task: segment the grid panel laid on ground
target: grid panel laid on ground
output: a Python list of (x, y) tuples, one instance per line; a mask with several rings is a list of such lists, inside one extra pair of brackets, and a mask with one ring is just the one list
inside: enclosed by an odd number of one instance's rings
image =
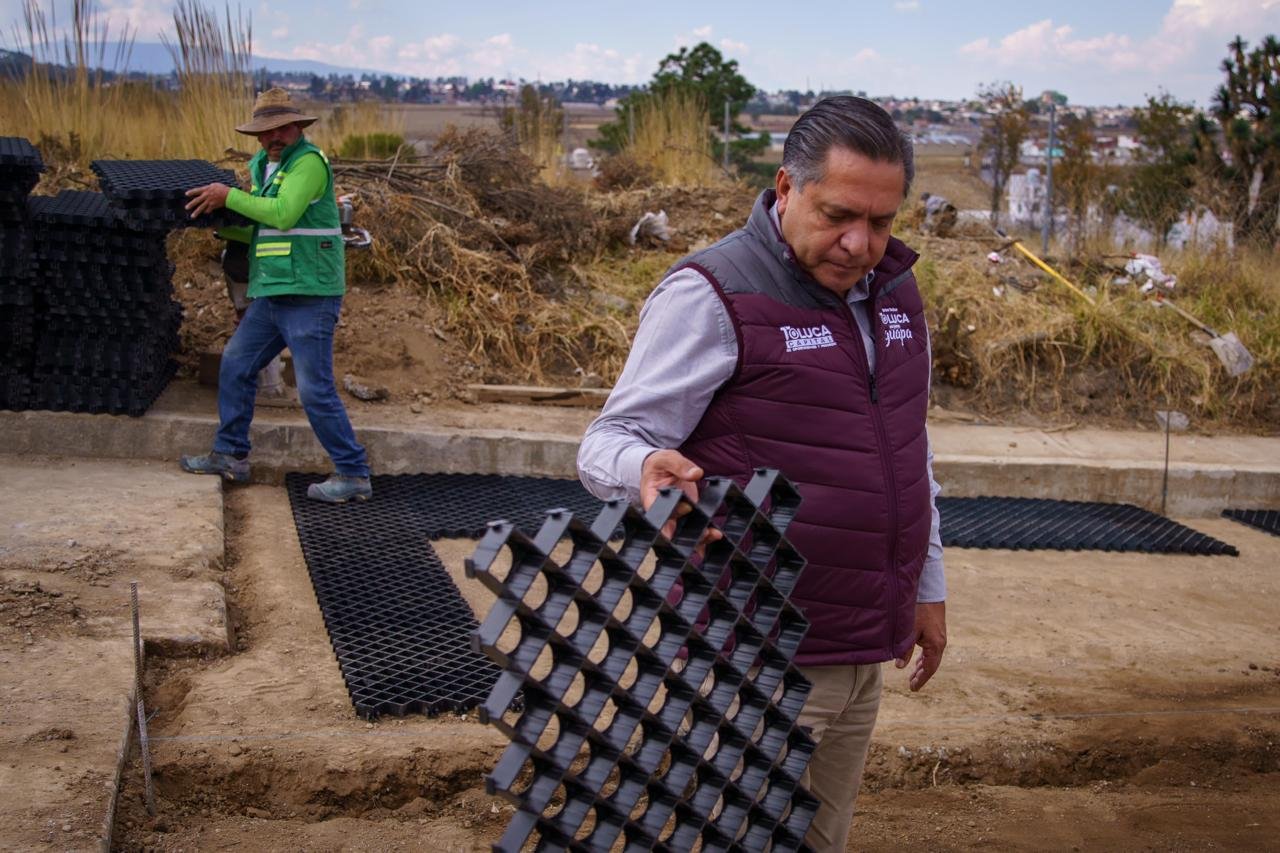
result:
[(1164, 517), (1132, 505), (1043, 499), (981, 497), (977, 498), (939, 498), (937, 502), (941, 523), (941, 538), (944, 546), (985, 549), (1036, 550), (1093, 550), (1123, 552), (1238, 556), (1237, 548)]
[[(289, 474), (287, 484), (299, 537), (320, 606), (354, 706), (364, 716), (468, 710), (482, 703), (499, 674), (492, 664), (470, 647), (469, 638), (478, 623), (429, 543), (439, 538), (480, 538), (493, 520), (504, 519), (526, 533), (538, 530), (550, 509), (563, 508), (584, 519), (596, 517), (603, 505), (573, 480), (490, 475), (422, 474), (373, 477), (374, 497), (370, 502), (335, 507), (306, 499), (306, 486), (322, 479), (320, 475)], [(1084, 549), (1236, 555), (1236, 548), (1152, 513), (1131, 506), (1019, 499), (944, 498), (939, 499), (944, 545), (954, 547), (1077, 550)]]
[(1242, 509), (1228, 509), (1223, 511), (1223, 516), (1273, 535), (1280, 536), (1280, 510)]

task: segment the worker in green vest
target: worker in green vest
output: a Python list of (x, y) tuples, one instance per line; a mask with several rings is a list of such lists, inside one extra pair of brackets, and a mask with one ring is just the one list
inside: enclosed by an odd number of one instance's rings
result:
[(257, 138), (262, 148), (248, 164), (252, 185), (249, 193), (216, 182), (187, 191), (192, 218), (225, 207), (255, 222), (249, 233), (223, 236), (248, 238), (250, 260), (249, 307), (223, 352), (219, 377), (219, 427), (210, 454), (182, 457), (181, 466), (191, 473), (217, 474), (234, 483), (249, 480), (249, 428), (253, 416), (258, 372), (287, 346), (292, 354), (300, 401), (319, 440), (331, 458), (337, 472), (324, 482), (311, 485), (307, 497), (333, 503), (368, 499), (372, 493), (365, 449), (357, 440), (335, 386), (332, 359), (333, 336), (345, 290), (344, 248), (332, 172), (325, 155), (304, 136), (303, 129), (318, 120), (297, 110), (286, 90), (274, 87), (257, 96), (252, 119), (235, 130)]

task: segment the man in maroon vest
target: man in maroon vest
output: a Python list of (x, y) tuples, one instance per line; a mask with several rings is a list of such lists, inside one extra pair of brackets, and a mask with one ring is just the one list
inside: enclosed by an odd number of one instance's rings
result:
[(678, 486), (693, 498), (704, 475), (726, 475), (745, 483), (755, 467), (776, 467), (798, 485), (804, 501), (787, 534), (808, 562), (792, 596), (812, 625), (795, 659), (814, 686), (800, 719), (818, 742), (806, 779), (821, 805), (806, 841), (817, 850), (844, 851), (881, 694), (881, 663), (891, 659), (905, 669), (917, 644), (923, 651), (907, 677), (910, 690), (921, 689), (937, 669), (945, 646), (945, 586), (926, 419), (931, 361), (923, 308), (911, 268), (918, 256), (889, 233), (914, 176), (911, 144), (884, 110), (864, 98), (826, 98), (798, 119), (787, 139), (774, 190), (762, 192), (744, 228), (673, 266), (646, 302), (630, 356), (609, 400), (584, 437), (578, 459), (580, 478), (598, 498), (630, 497), (648, 507), (661, 487)]

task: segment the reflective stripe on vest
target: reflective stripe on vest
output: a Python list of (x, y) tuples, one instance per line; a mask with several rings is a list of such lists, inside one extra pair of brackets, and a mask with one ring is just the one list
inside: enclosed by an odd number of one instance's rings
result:
[(339, 236), (343, 233), (341, 227), (335, 228), (298, 228), (283, 230), (260, 227), (258, 232), (260, 236), (282, 237), (303, 236), (313, 237), (318, 236)]
[(259, 242), (256, 247), (256, 257), (287, 256), (291, 254), (292, 242)]

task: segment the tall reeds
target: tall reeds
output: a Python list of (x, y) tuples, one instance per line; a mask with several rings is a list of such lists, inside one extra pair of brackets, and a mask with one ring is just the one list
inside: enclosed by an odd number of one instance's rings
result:
[(135, 34), (131, 31), (112, 32), (92, 0), (71, 0), (71, 25), (60, 39), (55, 0), (24, 0), (22, 20), (14, 25), (15, 42), (31, 57), (28, 67), (16, 78), (0, 80), (0, 121), (7, 134), (17, 134), (59, 149), (82, 167), (97, 158), (218, 158), (228, 146), (244, 147), (244, 138), (236, 135), (233, 127), (248, 116), (252, 101), (250, 65), (251, 33), (248, 21), (226, 9), (225, 23), (195, 0), (179, 0), (174, 12), (175, 38), (165, 38), (177, 68), (177, 92), (167, 91), (148, 81), (126, 79)]
[(538, 168), (542, 178), (550, 183), (556, 183), (565, 173), (565, 151), (562, 142), (567, 117), (565, 111), (552, 96), (543, 97), (533, 85), (524, 85), (521, 90), (517, 106), (505, 108), (500, 116), (500, 124), (504, 130), (512, 134), (521, 149)]
[(178, 0), (173, 11), (175, 37), (161, 36), (173, 60), (178, 80), (177, 109), (170, 129), (175, 153), (187, 156), (219, 154), (228, 148), (245, 148), (245, 138), (235, 132), (234, 126), (248, 118), (252, 105), (252, 29), (250, 20), (237, 11), (234, 17), (229, 6), (224, 9), (224, 20), (220, 23), (216, 14), (196, 0)]
[(59, 42), (54, 34), (59, 30), (55, 5), (50, 3), (47, 10), (36, 0), (23, 0), (21, 23), (13, 26), (14, 40), (30, 57), (30, 63), (21, 78), (0, 80), (0, 116), (7, 133), (24, 135), (34, 140), (44, 137), (60, 145), (79, 159), (83, 152), (124, 151), (128, 138), (122, 120), (131, 105), (146, 113), (154, 114), (154, 104), (121, 82), (120, 76), (126, 67), (135, 35), (126, 29), (113, 43), (108, 25), (98, 16), (91, 0), (73, 0), (71, 7), (71, 27)]
[(638, 162), (650, 167), (661, 183), (684, 186), (706, 186), (718, 180), (718, 169), (712, 153), (708, 108), (703, 97), (696, 92), (677, 86), (653, 92), (636, 107), (634, 115), (634, 136), (625, 150)]

